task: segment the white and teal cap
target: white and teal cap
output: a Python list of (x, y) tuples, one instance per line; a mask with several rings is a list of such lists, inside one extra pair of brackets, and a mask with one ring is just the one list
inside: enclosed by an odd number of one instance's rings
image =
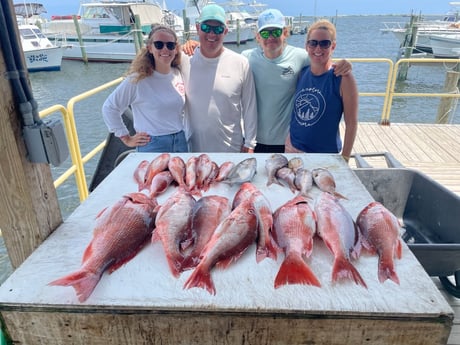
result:
[(259, 14), (258, 19), (258, 31), (264, 30), (266, 28), (279, 28), (283, 29), (285, 26), (285, 19), (283, 15), (279, 10), (275, 9), (267, 9)]
[(221, 6), (214, 4), (210, 4), (205, 6), (204, 6), (201, 11), (200, 18), (199, 16), (198, 22), (201, 23), (212, 20), (218, 21), (224, 25), (226, 25), (226, 16), (225, 11)]

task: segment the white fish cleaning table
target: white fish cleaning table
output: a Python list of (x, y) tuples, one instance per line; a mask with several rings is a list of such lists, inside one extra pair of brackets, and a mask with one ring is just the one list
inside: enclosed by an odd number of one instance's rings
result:
[[(367, 289), (348, 281), (331, 282), (333, 258), (321, 240), (315, 239), (313, 252), (307, 262), (321, 283), (321, 287), (302, 285), (286, 285), (274, 290), (274, 279), (284, 256), (281, 252), (277, 261), (267, 259), (256, 264), (254, 244), (240, 259), (225, 270), (213, 269), (211, 273), (217, 292), (215, 296), (200, 288), (184, 290), (183, 286), (191, 271), (184, 272), (177, 280), (169, 271), (161, 243), (149, 244), (133, 259), (111, 274), (105, 273), (87, 301), (79, 303), (73, 288), (46, 285), (51, 281), (74, 271), (80, 267), (83, 251), (91, 240), (96, 216), (103, 208), (113, 205), (122, 195), (138, 190), (133, 178), (134, 169), (144, 158), (150, 161), (158, 155), (154, 153), (132, 153), (120, 164), (73, 213), (0, 287), (0, 310), (4, 324), (14, 342), (25, 344), (188, 344), (374, 344), (430, 345), (446, 343), (452, 326), (453, 311), (407, 246), (403, 243), (403, 258), (395, 261), (395, 268), (400, 280), (400, 286), (389, 280), (379, 283), (377, 273), (377, 257), (363, 256), (353, 263), (367, 284)], [(335, 178), (338, 192), (349, 198), (341, 202), (354, 218), (372, 199), (360, 181), (339, 155), (318, 154), (286, 155), (289, 159), (300, 155), (306, 168), (327, 167)], [(274, 184), (268, 187), (265, 161), (270, 154), (233, 154), (209, 153), (210, 158), (219, 164), (230, 160), (237, 163), (248, 157), (257, 157), (258, 168), (253, 182), (270, 201), (273, 211), (295, 195), (288, 188)], [(239, 186), (219, 183), (203, 195), (218, 194), (232, 199)], [(175, 187), (171, 187), (157, 199), (161, 205), (170, 196)], [(186, 161), (192, 154), (179, 154)]]

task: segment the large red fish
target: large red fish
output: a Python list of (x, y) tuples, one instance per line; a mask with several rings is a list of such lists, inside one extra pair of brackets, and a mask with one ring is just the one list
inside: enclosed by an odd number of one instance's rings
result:
[(279, 247), (283, 249), (285, 254), (285, 258), (275, 279), (274, 287), (277, 288), (286, 284), (303, 284), (307, 285), (322, 286), (310, 268), (304, 260), (311, 255), (313, 248), (313, 238), (316, 232), (316, 217), (309, 205), (306, 198), (302, 196), (297, 196), (278, 208), (274, 214), (274, 234)]
[(258, 221), (257, 228), (257, 240), (256, 261), (259, 262), (268, 257), (276, 260), (278, 248), (272, 236), (273, 216), (270, 204), (268, 200), (259, 189), (250, 182), (244, 182), (236, 193), (233, 201), (232, 208), (236, 208), (241, 203), (247, 199), (254, 209)]
[(142, 193), (129, 193), (111, 207), (103, 210), (98, 214), (92, 240), (84, 252), (81, 268), (75, 272), (49, 283), (49, 285), (72, 286), (75, 290), (80, 302), (84, 302), (91, 294), (105, 271), (112, 272), (134, 257), (149, 240), (154, 226), (155, 211), (157, 204), (155, 199), (151, 199)]
[(212, 294), (216, 293), (215, 287), (211, 277), (211, 269), (216, 265), (221, 268), (225, 268), (233, 262), (237, 260), (255, 240), (257, 235), (257, 220), (254, 210), (248, 202), (244, 201), (230, 213), (230, 215), (221, 222), (203, 251), (201, 261), (184, 284), (184, 288), (202, 287)]
[(187, 247), (192, 241), (191, 220), (192, 210), (196, 201), (191, 194), (182, 188), (178, 188), (175, 193), (166, 200), (159, 208), (155, 223), (156, 228), (152, 236), (152, 243), (161, 240), (169, 267), (173, 276), (177, 278), (185, 268), (184, 266), (186, 258), (183, 251), (184, 247)]
[(399, 260), (402, 256), (402, 246), (399, 232), (400, 228), (400, 224), (397, 218), (386, 208), (380, 202), (371, 202), (360, 212), (357, 218), (357, 224), (363, 236), (363, 247), (372, 253), (377, 253), (379, 257), (378, 268), (378, 275), (379, 281), (383, 283), (385, 280), (390, 279), (399, 285), (399, 279), (394, 269), (394, 263), (393, 258), (397, 257)]
[(321, 192), (317, 198), (315, 204), (315, 211), (317, 218), (317, 232), (334, 256), (334, 261), (332, 273), (332, 281), (336, 281), (342, 279), (348, 279), (352, 280), (357, 284), (367, 287), (367, 286), (360, 274), (350, 261), (351, 257), (356, 258), (359, 256), (360, 248), (360, 244), (359, 232), (351, 216), (348, 212), (340, 203), (338, 199), (331, 194), (326, 192)]
[(231, 205), (227, 197), (215, 195), (209, 195), (200, 198), (195, 204), (192, 211), (191, 227), (192, 229), (193, 242), (187, 250), (186, 261), (184, 264), (184, 269), (193, 268), (197, 266), (200, 260), (200, 256), (204, 248), (209, 241), (218, 225), (231, 213)]

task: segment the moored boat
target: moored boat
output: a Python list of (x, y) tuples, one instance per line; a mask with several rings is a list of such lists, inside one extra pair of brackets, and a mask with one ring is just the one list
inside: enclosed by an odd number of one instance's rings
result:
[[(437, 35), (447, 36), (460, 34), (460, 17), (459, 13), (460, 6), (460, 2), (449, 2), (451, 9), (450, 11), (446, 13), (442, 19), (432, 20), (425, 19), (418, 20), (415, 24), (417, 31), (417, 35), (414, 41), (414, 48), (422, 52), (433, 53), (433, 51), (430, 40), (430, 36)], [(383, 33), (392, 32), (402, 46), (406, 46), (411, 36), (410, 28), (408, 28), (408, 23), (394, 22), (383, 22), (384, 28), (379, 30)]]
[(431, 46), (432, 48), (434, 57), (445, 58), (460, 58), (460, 33), (453, 35), (433, 35), (429, 37)]
[(86, 2), (81, 4), (77, 18), (78, 30), (72, 16), (54, 16), (52, 20), (44, 24), (43, 30), (49, 39), (70, 47), (64, 52), (63, 59), (115, 62), (128, 62), (132, 60), (154, 24), (163, 24), (173, 28), (177, 32), (179, 37), (182, 37), (183, 25), (182, 19), (173, 13), (162, 8), (158, 3), (149, 1), (145, 2), (137, 1), (117, 1), (113, 2)]
[(25, 24), (18, 25), (21, 41), (21, 42), (25, 57), (26, 65), (29, 72), (46, 71), (59, 71), (61, 67), (63, 52), (65, 48), (52, 44), (36, 25)]

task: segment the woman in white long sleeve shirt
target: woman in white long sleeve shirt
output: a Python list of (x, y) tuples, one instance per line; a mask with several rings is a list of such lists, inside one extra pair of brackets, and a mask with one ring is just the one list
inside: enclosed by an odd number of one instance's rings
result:
[[(185, 90), (182, 75), (179, 68), (181, 55), (176, 33), (166, 26), (158, 25), (151, 30), (145, 47), (141, 50), (132, 63), (126, 79), (109, 95), (104, 104), (102, 110), (104, 120), (110, 132), (121, 139), (126, 146), (136, 147), (139, 152), (188, 152), (188, 147), (184, 131), (184, 118)], [(135, 134), (131, 136), (121, 116), (129, 107), (132, 109)]]

